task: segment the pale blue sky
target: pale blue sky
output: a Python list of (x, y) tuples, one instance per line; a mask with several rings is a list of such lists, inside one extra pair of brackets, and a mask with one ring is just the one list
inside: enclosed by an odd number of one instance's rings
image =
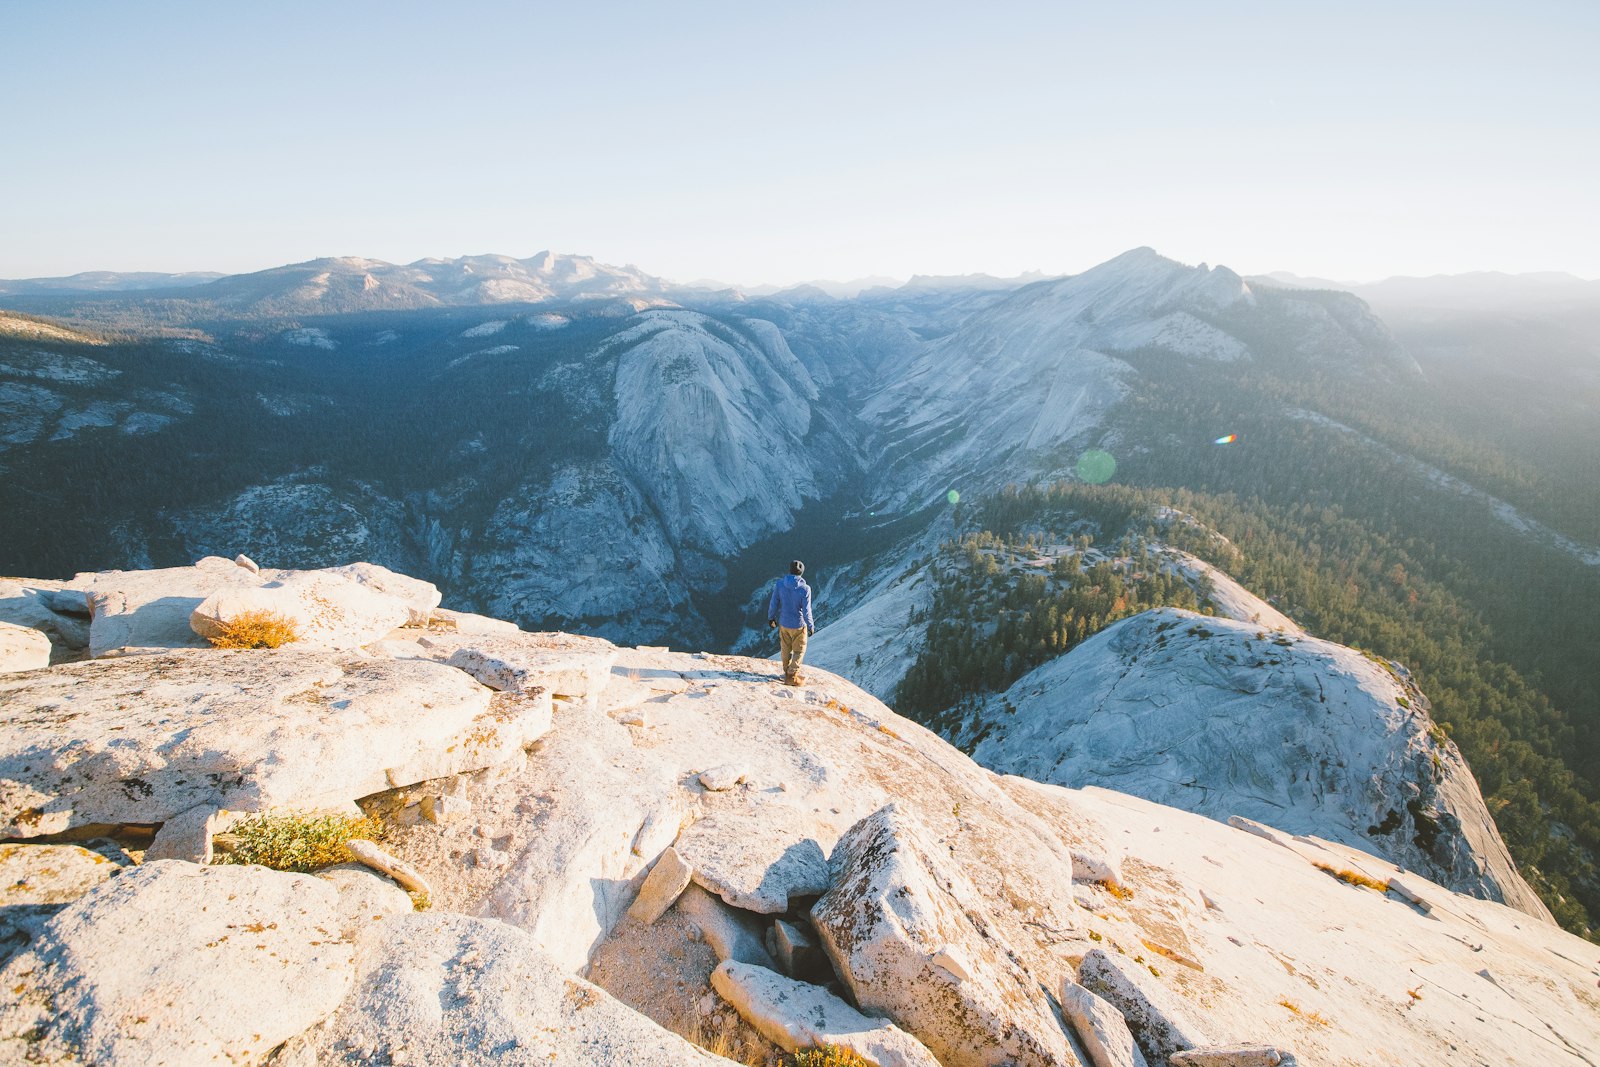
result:
[(580, 252), (680, 280), (706, 277), (744, 283), (920, 273), (1075, 271), (1143, 243), (1181, 260), (1363, 280), (1398, 273), (1553, 269), (1600, 277), (1600, 10), (1595, 0), (1500, 3), (695, 3), (206, 3), (9, 0), (0, 4), (5, 147), (0, 156), (0, 277), (42, 276), (90, 269), (246, 271), (326, 255), (365, 255), (393, 261), (474, 253)]

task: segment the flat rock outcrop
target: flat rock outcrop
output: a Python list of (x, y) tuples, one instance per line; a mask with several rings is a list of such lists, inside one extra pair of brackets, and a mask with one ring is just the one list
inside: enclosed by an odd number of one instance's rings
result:
[(0, 622), (28, 628), (44, 633), (51, 642), (63, 652), (77, 652), (88, 647), (90, 629), (88, 600), (84, 593), (66, 589), (66, 583), (47, 580), (0, 578)]
[(433, 583), (414, 578), (372, 563), (358, 562), (345, 565), (325, 568), (323, 572), (344, 578), (400, 601), (408, 608), (410, 624), (421, 626), (429, 625), (433, 611), (439, 608), (442, 597), (440, 590)]
[(784, 805), (766, 805), (731, 811), (714, 811), (681, 832), (675, 847), (692, 869), (695, 881), (736, 907), (762, 914), (783, 914), (789, 910), (791, 898), (820, 896), (830, 885), (828, 861), (817, 841), (811, 835), (815, 821)]
[(190, 567), (80, 573), (73, 578), (71, 587), (85, 591), (91, 611), (89, 653), (93, 657), (207, 646), (206, 640), (191, 628), (190, 617), (203, 601), (221, 590), (254, 588), (262, 585), (262, 576), (222, 557), (204, 557)]
[(192, 610), (189, 622), (195, 633), (209, 640), (225, 633), (230, 624), (246, 614), (270, 613), (289, 619), (296, 630), (295, 642), (309, 648), (352, 649), (379, 640), (412, 618), (415, 609), (407, 601), (337, 573), (325, 571), (286, 571), (260, 585), (224, 588), (214, 592)]
[(431, 633), (417, 638), (418, 654), (465, 671), (484, 684), (501, 691), (520, 692), (533, 687), (543, 688), (558, 697), (583, 698), (599, 692), (606, 684), (617, 659), (617, 647), (603, 639), (556, 633), (518, 633), (502, 635), (446, 634)]
[(451, 771), (478, 769), (503, 758), (502, 747), (529, 744), (549, 723), (548, 701), (501, 712), (486, 689), (459, 671), (429, 662), (342, 658), (331, 653), (291, 649), (269, 651), (197, 650), (64, 665), (20, 675), (0, 676), (0, 699), (9, 720), (0, 736), (0, 833), (30, 837), (94, 823), (158, 823), (204, 803), (232, 810), (343, 807), (359, 797)]
[(141, 1064), (258, 1061), (276, 1046), (324, 1018), (341, 1002), (353, 979), (352, 946), (340, 939), (335, 889), (319, 879), (249, 867), (206, 867), (175, 861), (157, 861), (126, 872), (96, 888), (52, 918), (36, 942), (0, 971), (8, 996), (0, 1006), (0, 1061)]

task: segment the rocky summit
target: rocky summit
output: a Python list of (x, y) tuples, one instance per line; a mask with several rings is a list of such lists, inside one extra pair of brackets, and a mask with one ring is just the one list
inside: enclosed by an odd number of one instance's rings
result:
[[(1133, 618), (1044, 669), (1068, 673), (1057, 687), (1114, 709), (1098, 748), (1202, 784), (1208, 768), (1185, 753), (1233, 752), (1231, 783), (1186, 812), (1153, 795), (1086, 787), (1068, 757), (1085, 744), (1050, 735), (1051, 769), (1027, 760), (1045, 721), (1070, 740), (1091, 727), (1028, 705), (1032, 675), (983, 713), (1016, 719), (976, 749), (990, 763), (1061, 784), (995, 772), (837, 675), (815, 669), (794, 689), (768, 660), (612, 644), (441, 609), (436, 589), (379, 567), (271, 572), (242, 557), (162, 570), (102, 572), (0, 585), (0, 984), (0, 1064), (778, 1064), (807, 1047), (838, 1046), (879, 1067), (1188, 1064), (1593, 1064), (1600, 1055), (1600, 949), (1508, 904), (1516, 876), (1454, 748), (1424, 744), (1425, 713), (1403, 681), (1303, 635), (1163, 611)], [(1277, 691), (1300, 717), (1262, 726), (1310, 736), (1299, 718), (1377, 716), (1360, 754), (1310, 783), (1251, 783), (1245, 734), (1186, 749), (1167, 736), (1190, 720), (1153, 677), (1177, 670), (1184, 690)], [(251, 816), (365, 815), (372, 835), (299, 873), (236, 861)], [(269, 607), (304, 637), (270, 649), (217, 649), (206, 639)], [(1387, 791), (1401, 800), (1393, 847), (1348, 831), (1361, 803)], [(1447, 848), (1421, 849), (1407, 796), (1452, 819)], [(1318, 794), (1274, 823), (1273, 790)], [(1324, 700), (1296, 679), (1344, 679)]]

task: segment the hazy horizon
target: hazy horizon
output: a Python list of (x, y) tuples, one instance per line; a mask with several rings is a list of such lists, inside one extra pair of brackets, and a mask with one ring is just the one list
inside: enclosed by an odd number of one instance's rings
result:
[(1592, 128), (1600, 87), (1591, 58), (1600, 42), (1600, 9), (1553, 0), (1518, 7), (1355, 4), (1328, 12), (1215, 13), (1167, 3), (1135, 12), (1017, 3), (974, 14), (937, 5), (811, 6), (802, 11), (711, 4), (672, 14), (644, 5), (605, 14), (501, 3), (456, 10), (368, 3), (240, 9), (181, 2), (136, 9), (99, 1), (60, 6), (24, 0), (0, 7), (0, 29), (13, 46), (0, 86), (13, 101), (11, 162), (0, 184), (0, 278), (54, 277), (94, 270), (244, 273), (338, 253), (405, 263), (459, 249), (563, 249), (681, 281), (711, 278), (748, 286), (919, 274), (1072, 274), (1141, 244), (1179, 261), (1344, 280), (1494, 271), (1600, 275), (1600, 209), (1590, 187), (1600, 156)]
[[(1005, 279), (1037, 273), (1050, 277), (1074, 275), (1107, 261), (1103, 259), (1068, 270), (1042, 271), (1037, 268), (1004, 275), (978, 270), (959, 271), (945, 276), (922, 271), (901, 275), (822, 275), (779, 282), (712, 277), (684, 278), (658, 273), (647, 265), (628, 260), (611, 262), (589, 257), (613, 267), (630, 267), (678, 286), (718, 285), (747, 290), (781, 289), (813, 283), (848, 286), (864, 282), (901, 285), (915, 277), (990, 276)], [(1567, 271), (1533, 270), (1516, 272), (1487, 269), (1424, 275), (1387, 274), (1364, 278), (1334, 278), (1283, 268), (1255, 271), (1240, 270), (1225, 262), (1208, 262), (1207, 266), (1231, 268), (1244, 277), (1288, 275), (1304, 280), (1331, 282), (1350, 287), (1366, 286), (1399, 279), (1418, 280), (1493, 275), (1511, 277), (1558, 276), (1585, 283), (1600, 281)], [(327, 259), (378, 259), (354, 253), (303, 257), (239, 271), (214, 271), (206, 267), (181, 268), (167, 272), (134, 267), (124, 269), (91, 267), (58, 274), (4, 277), (3, 281), (21, 281), (45, 278), (65, 278), (94, 273), (168, 273), (175, 274), (218, 273), (226, 276), (247, 274)], [(548, 250), (559, 255), (589, 256), (580, 250), (540, 249), (524, 254), (491, 251), (467, 252), (454, 255), (428, 255), (409, 260), (383, 260), (394, 265), (406, 265), (427, 260), (448, 260), (493, 255), (525, 260)], [(1157, 247), (1153, 251), (1174, 260)], [(1194, 265), (1200, 261), (1179, 261)]]

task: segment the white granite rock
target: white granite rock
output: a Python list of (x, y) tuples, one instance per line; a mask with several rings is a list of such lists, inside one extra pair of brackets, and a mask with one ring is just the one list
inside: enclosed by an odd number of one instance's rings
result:
[(369, 1062), (452, 1065), (456, 1067), (659, 1067), (669, 1064), (713, 1066), (726, 1063), (665, 1030), (596, 987), (562, 970), (526, 933), (499, 922), (446, 913), (419, 913), (372, 924), (357, 937), (355, 986), (328, 1024), (294, 1043), (286, 1052), (309, 1048), (314, 1063)]
[(104, 856), (76, 845), (56, 845), (0, 843), (0, 967), (40, 934), (48, 920), (65, 906), (117, 873), (119, 866)]
[(1093, 1067), (1146, 1067), (1146, 1060), (1137, 1046), (1122, 1015), (1109, 1003), (1070, 979), (1063, 979), (1060, 1001), (1063, 1012), (1088, 1054)]
[(369, 925), (392, 916), (408, 914), (414, 911), (413, 900), (404, 888), (392, 879), (361, 863), (345, 863), (317, 870), (315, 876), (333, 885), (338, 893), (338, 910), (341, 936), (351, 940)]
[(1212, 1039), (1204, 1024), (1174, 990), (1140, 966), (1125, 958), (1100, 949), (1095, 949), (1086, 954), (1079, 966), (1078, 980), (1085, 989), (1101, 998), (1116, 1010), (1148, 1061), (1155, 1064), (1166, 1063), (1173, 1054), (1207, 1043)]
[(118, 866), (103, 855), (77, 845), (0, 842), (0, 908), (22, 905), (53, 905), (74, 901), (118, 872)]
[(316, 878), (241, 866), (206, 867), (171, 861), (158, 861), (127, 871), (84, 896), (51, 919), (36, 942), (10, 962), (0, 976), (9, 996), (0, 1003), (0, 1062), (34, 1060), (145, 1065), (223, 1061), (256, 1062), (281, 1043), (323, 1019), (341, 1002), (353, 979), (352, 947), (339, 938), (336, 890)]
[(321, 572), (337, 575), (378, 592), (402, 601), (408, 609), (408, 620), (412, 625), (425, 626), (429, 624), (431, 613), (440, 606), (441, 591), (432, 583), (402, 574), (372, 563), (357, 562), (342, 566), (323, 568)]
[(692, 869), (674, 848), (669, 847), (662, 852), (641, 885), (638, 896), (627, 912), (629, 917), (647, 925), (652, 924), (674, 904), (691, 881)]
[(733, 789), (737, 785), (745, 780), (746, 772), (742, 767), (731, 764), (722, 764), (703, 771), (697, 778), (705, 789), (715, 792), (721, 792)]
[(248, 613), (273, 613), (291, 620), (297, 633), (295, 643), (307, 648), (352, 649), (381, 639), (410, 618), (407, 601), (341, 575), (320, 571), (286, 571), (261, 585), (219, 589), (194, 608), (188, 621), (196, 634), (208, 639), (222, 634), (229, 623)]
[(76, 575), (71, 584), (88, 592), (92, 617), (88, 650), (92, 657), (206, 646), (205, 639), (194, 631), (189, 621), (194, 610), (211, 595), (226, 589), (242, 590), (260, 587), (264, 578), (220, 557), (205, 557), (188, 567), (145, 570), (89, 572)]
[(1283, 1067), (1297, 1062), (1291, 1053), (1266, 1045), (1229, 1045), (1225, 1046), (1211, 1046), (1174, 1054), (1169, 1061), (1172, 1067)]
[[(963, 872), (923, 840), (923, 831), (892, 804), (857, 823), (839, 842), (831, 859), (836, 884), (812, 907), (813, 926), (860, 1008), (885, 1014), (927, 1046), (946, 1067), (984, 1067), (1004, 1061), (1046, 1067), (1079, 1063), (1048, 998), (1018, 963), (1018, 952), (999, 938), (979, 893)], [(934, 962), (939, 955), (960, 963), (955, 967)]]
[(506, 737), (518, 745), (549, 718), (538, 707), (506, 710), (491, 706), (491, 692), (457, 670), (426, 662), (346, 658), (288, 647), (270, 651), (189, 651), (63, 665), (0, 678), (0, 833), (32, 837), (90, 823), (157, 823), (203, 804), (233, 810), (340, 808), (363, 796), (401, 785), (489, 765), (502, 754)]
[(35, 670), (48, 666), (52, 647), (49, 637), (40, 630), (0, 621), (0, 674)]
[(261, 569), (257, 563), (247, 555), (241, 553), (235, 557), (234, 562), (236, 565), (252, 573), (259, 573)]
[(76, 591), (65, 588), (66, 583), (47, 580), (0, 578), (0, 621), (40, 631), (63, 650), (76, 651), (87, 647), (89, 640), (89, 608), (86, 594), (81, 590)]
[(683, 830), (675, 846), (694, 872), (694, 881), (736, 907), (763, 914), (781, 914), (789, 910), (791, 897), (820, 896), (830, 885), (828, 861), (814, 835), (819, 832), (818, 821), (791, 807), (770, 802), (747, 810), (715, 811)]
[(1101, 785), (1221, 820), (1244, 815), (1291, 834), (1311, 834), (1373, 853), (1454, 889), (1505, 903), (1552, 924), (1549, 911), (1517, 871), (1459, 749), (1435, 728), (1423, 696), (1400, 670), (1342, 645), (1258, 625), (1163, 607), (1122, 620), (1017, 680), (1007, 691), (983, 701), (962, 729), (975, 760), (997, 771), (1054, 783)]
[(602, 690), (617, 659), (617, 647), (601, 639), (562, 634), (520, 632), (504, 636), (430, 634), (419, 638), (417, 644), (428, 657), (465, 671), (484, 684), (504, 692), (518, 692), (540, 687), (559, 697), (586, 698)]
[(720, 961), (730, 960), (776, 970), (776, 964), (766, 949), (760, 932), (747, 914), (736, 911), (719, 898), (696, 885), (690, 885), (679, 896), (675, 907), (697, 927)]
[(219, 812), (211, 804), (202, 804), (179, 813), (164, 821), (144, 856), (146, 862), (158, 859), (175, 859), (200, 864), (209, 864), (213, 857), (213, 837)]
[(430, 614), (429, 625), (430, 630), (451, 632), (461, 635), (507, 635), (521, 632), (517, 624), (486, 616), (436, 607)]
[(941, 1067), (926, 1047), (887, 1020), (865, 1015), (823, 988), (789, 978), (765, 968), (729, 960), (721, 963), (711, 977), (714, 989), (768, 1040), (791, 1052), (822, 1045), (845, 1047), (876, 1067)]
[(369, 840), (351, 839), (345, 846), (357, 862), (392, 878), (404, 889), (410, 892), (431, 896), (432, 888), (423, 874), (410, 864), (394, 856)]

